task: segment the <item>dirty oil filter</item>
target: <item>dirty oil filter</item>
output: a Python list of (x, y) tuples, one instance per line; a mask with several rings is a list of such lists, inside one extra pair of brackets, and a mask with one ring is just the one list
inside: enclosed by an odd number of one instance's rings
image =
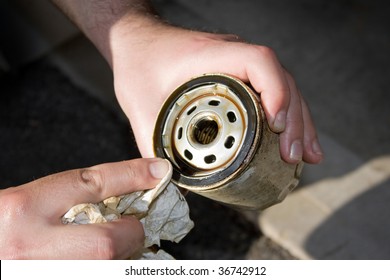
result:
[(222, 74), (206, 74), (201, 76), (194, 78), (180, 86), (170, 95), (163, 105), (157, 119), (153, 138), (154, 152), (157, 157), (167, 158), (173, 165), (173, 170), (172, 182), (180, 187), (230, 206), (242, 209), (263, 209), (283, 200), (286, 196), (298, 183), (303, 164), (289, 164), (280, 159), (279, 144), (279, 135), (271, 131), (259, 102), (259, 96), (246, 84), (234, 77)]

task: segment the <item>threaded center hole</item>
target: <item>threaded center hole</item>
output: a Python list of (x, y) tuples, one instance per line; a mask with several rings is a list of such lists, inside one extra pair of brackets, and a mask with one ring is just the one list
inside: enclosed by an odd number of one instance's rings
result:
[(204, 118), (200, 120), (199, 120), (194, 127), (193, 132), (193, 139), (200, 144), (205, 145), (209, 144), (213, 141), (214, 141), (217, 136), (218, 132), (218, 126), (217, 122), (210, 118)]

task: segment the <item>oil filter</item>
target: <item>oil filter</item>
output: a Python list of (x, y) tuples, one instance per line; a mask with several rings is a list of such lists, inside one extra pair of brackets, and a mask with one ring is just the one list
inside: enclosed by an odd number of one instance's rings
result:
[(303, 165), (303, 163), (295, 164), (288, 164), (281, 159), (279, 149), (279, 135), (270, 130), (257, 94), (246, 84), (234, 77), (223, 74), (206, 74), (201, 76), (194, 78), (180, 86), (167, 98), (161, 109), (156, 122), (153, 138), (154, 153), (158, 157), (167, 158), (173, 164), (173, 171), (172, 182), (176, 185), (193, 192), (236, 208), (245, 209), (264, 209), (283, 200), (289, 192), (297, 186)]

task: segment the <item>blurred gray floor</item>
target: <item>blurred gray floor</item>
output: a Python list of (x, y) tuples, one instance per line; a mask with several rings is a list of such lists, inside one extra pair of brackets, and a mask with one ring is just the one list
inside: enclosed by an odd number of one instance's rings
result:
[[(390, 79), (390, 5), (386, 1), (348, 0), (333, 2), (321, 0), (274, 1), (268, 0), (219, 1), (153, 0), (157, 11), (167, 20), (180, 26), (216, 32), (233, 33), (252, 43), (267, 45), (275, 50), (283, 64), (293, 75), (310, 107), (326, 153), (326, 160), (320, 166), (306, 166), (300, 187), (284, 202), (262, 213), (252, 214), (252, 223), (239, 213), (194, 195), (188, 197), (196, 227), (190, 235), (177, 245), (163, 244), (178, 259), (222, 259), (251, 258), (260, 259), (323, 258), (346, 259), (390, 259), (390, 221), (386, 218), (390, 212), (390, 109), (390, 99), (388, 83)], [(0, 164), (0, 185), (7, 186), (27, 181), (56, 171), (136, 156), (128, 125), (113, 98), (110, 72), (85, 39), (69, 31), (69, 37), (54, 50), (39, 55), (42, 59), (1, 75), (0, 133), (3, 152)]]
[(331, 1), (317, 0), (278, 1), (266, 0), (256, 1), (250, 0), (236, 1), (232, 0), (220, 1), (201, 0), (197, 1), (183, 0), (154, 0), (161, 14), (173, 23), (186, 27), (212, 31), (237, 34), (249, 42), (269, 46), (274, 49), (285, 67), (291, 72), (309, 105), (319, 130), (334, 138), (343, 145), (367, 159), (390, 152), (389, 105), (388, 84), (390, 76), (389, 54), (390, 40), (390, 23), (389, 16), (390, 6), (386, 1), (356, 0)]
[(287, 200), (258, 214), (257, 220), (264, 234), (299, 258), (330, 259), (390, 259), (390, 222), (388, 218), (390, 210), (390, 98), (388, 87), (390, 76), (390, 33), (389, 4), (384, 1), (353, 0), (332, 2), (319, 0), (277, 1), (266, 0), (258, 1), (199, 1), (179, 0), (171, 1), (155, 0), (162, 15), (178, 25), (203, 30), (237, 34), (249, 42), (273, 47), (284, 66), (291, 72), (309, 105), (325, 151), (326, 158), (320, 166), (306, 166), (300, 186)]

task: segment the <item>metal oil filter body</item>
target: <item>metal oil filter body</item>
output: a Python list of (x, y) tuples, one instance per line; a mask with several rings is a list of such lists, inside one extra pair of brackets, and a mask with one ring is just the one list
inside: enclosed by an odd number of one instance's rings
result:
[(280, 158), (279, 145), (279, 135), (271, 131), (266, 120), (264, 112), (260, 105), (258, 95), (247, 85), (235, 77), (222, 74), (207, 74), (190, 80), (179, 87), (171, 94), (163, 105), (156, 122), (153, 139), (155, 156), (169, 159), (174, 167), (172, 182), (178, 186), (236, 208), (247, 209), (264, 209), (283, 200), (289, 192), (297, 186), (303, 164), (288, 164)]

